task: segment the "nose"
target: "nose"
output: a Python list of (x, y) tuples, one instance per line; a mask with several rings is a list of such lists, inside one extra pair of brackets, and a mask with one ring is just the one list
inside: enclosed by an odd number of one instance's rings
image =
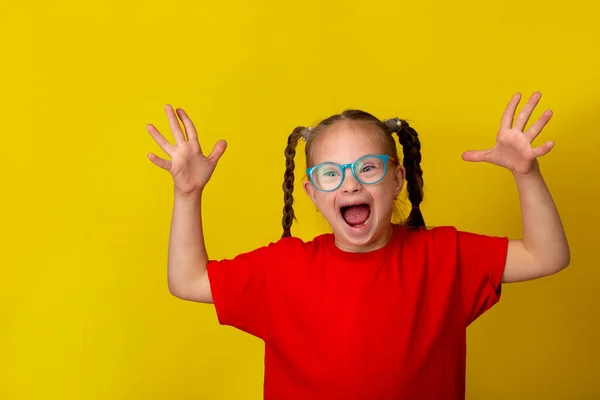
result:
[(352, 173), (352, 172), (349, 168), (345, 170), (344, 181), (342, 184), (341, 189), (344, 193), (352, 193), (357, 192), (360, 190), (361, 186), (360, 182), (357, 181)]

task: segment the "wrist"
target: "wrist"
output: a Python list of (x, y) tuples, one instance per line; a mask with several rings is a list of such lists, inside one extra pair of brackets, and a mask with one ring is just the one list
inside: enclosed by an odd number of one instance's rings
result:
[(542, 182), (543, 178), (537, 161), (536, 159), (533, 163), (531, 168), (526, 172), (522, 173), (514, 171), (511, 171), (516, 182), (518, 186), (535, 184), (538, 182)]
[(521, 178), (521, 177), (525, 178), (530, 177), (537, 176), (541, 175), (541, 172), (539, 164), (537, 159), (534, 159), (531, 164), (531, 167), (525, 172), (519, 172), (512, 170), (511, 171), (511, 172), (515, 178)]
[(175, 187), (174, 194), (175, 201), (179, 201), (187, 203), (188, 202), (195, 202), (200, 201), (203, 193), (203, 189), (199, 189), (187, 192), (182, 192), (176, 188)]

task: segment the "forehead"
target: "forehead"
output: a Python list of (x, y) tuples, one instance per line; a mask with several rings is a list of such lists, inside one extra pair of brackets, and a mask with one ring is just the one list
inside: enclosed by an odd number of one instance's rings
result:
[(320, 133), (312, 149), (311, 160), (313, 165), (325, 162), (333, 162), (342, 164), (346, 163), (350, 163), (367, 154), (385, 154), (386, 152), (381, 135), (377, 127), (373, 123), (366, 121), (340, 121)]

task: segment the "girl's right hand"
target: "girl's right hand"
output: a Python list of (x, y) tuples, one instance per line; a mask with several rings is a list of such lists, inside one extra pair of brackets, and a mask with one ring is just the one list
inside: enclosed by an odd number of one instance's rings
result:
[[(200, 194), (208, 182), (213, 173), (217, 163), (227, 147), (225, 140), (218, 141), (208, 157), (204, 156), (198, 140), (196, 129), (188, 115), (181, 109), (177, 109), (177, 115), (170, 105), (166, 105), (165, 109), (175, 141), (175, 145), (171, 144), (152, 124), (147, 125), (147, 130), (164, 152), (170, 156), (170, 160), (163, 159), (152, 153), (148, 153), (148, 158), (157, 166), (170, 172), (173, 177), (176, 193), (185, 196), (192, 196)], [(180, 118), (185, 128), (185, 135), (182, 130), (177, 117)]]

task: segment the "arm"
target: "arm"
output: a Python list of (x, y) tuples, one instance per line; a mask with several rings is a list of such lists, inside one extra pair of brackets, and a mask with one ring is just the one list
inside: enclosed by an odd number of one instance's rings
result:
[(553, 200), (540, 172), (539, 166), (536, 161), (533, 169), (529, 172), (524, 174), (514, 174), (520, 197), (522, 218), (522, 240), (511, 240), (509, 244), (506, 264), (503, 276), (503, 283), (516, 282), (534, 279), (556, 273), (568, 266), (570, 262), (570, 251), (564, 230), (557, 210)]
[[(208, 257), (204, 242), (201, 214), (201, 202), (203, 190), (210, 179), (218, 161), (225, 150), (227, 144), (223, 141), (218, 141), (209, 157), (205, 157), (199, 144), (196, 130), (191, 120), (183, 110), (177, 109), (177, 116), (171, 106), (165, 108), (176, 145), (169, 143), (154, 126), (148, 125), (148, 131), (161, 148), (170, 156), (170, 160), (163, 159), (151, 153), (147, 156), (156, 165), (170, 172), (174, 180), (175, 192), (168, 252), (168, 288), (174, 296), (187, 300), (209, 303), (213, 301), (207, 270)], [(185, 128), (185, 136), (178, 119), (178, 115)]]
[(525, 132), (525, 126), (541, 97), (541, 93), (534, 93), (514, 121), (514, 115), (521, 98), (520, 93), (513, 96), (503, 115), (501, 125), (494, 148), (483, 151), (469, 151), (462, 154), (465, 161), (485, 161), (509, 169), (515, 178), (521, 202), (523, 236), (522, 240), (511, 240), (509, 244), (506, 263), (503, 275), (503, 282), (517, 282), (539, 278), (553, 274), (568, 266), (570, 259), (569, 247), (560, 218), (549, 191), (542, 177), (537, 158), (547, 154), (554, 146), (554, 142), (547, 142), (536, 148), (531, 148), (531, 143), (541, 132), (552, 116), (552, 112), (547, 111)]
[(168, 286), (171, 294), (181, 299), (207, 303), (212, 303), (212, 296), (206, 267), (208, 262), (208, 257), (204, 241), (201, 212), (201, 194), (186, 197), (176, 193), (174, 201), (170, 234), (168, 256)]

